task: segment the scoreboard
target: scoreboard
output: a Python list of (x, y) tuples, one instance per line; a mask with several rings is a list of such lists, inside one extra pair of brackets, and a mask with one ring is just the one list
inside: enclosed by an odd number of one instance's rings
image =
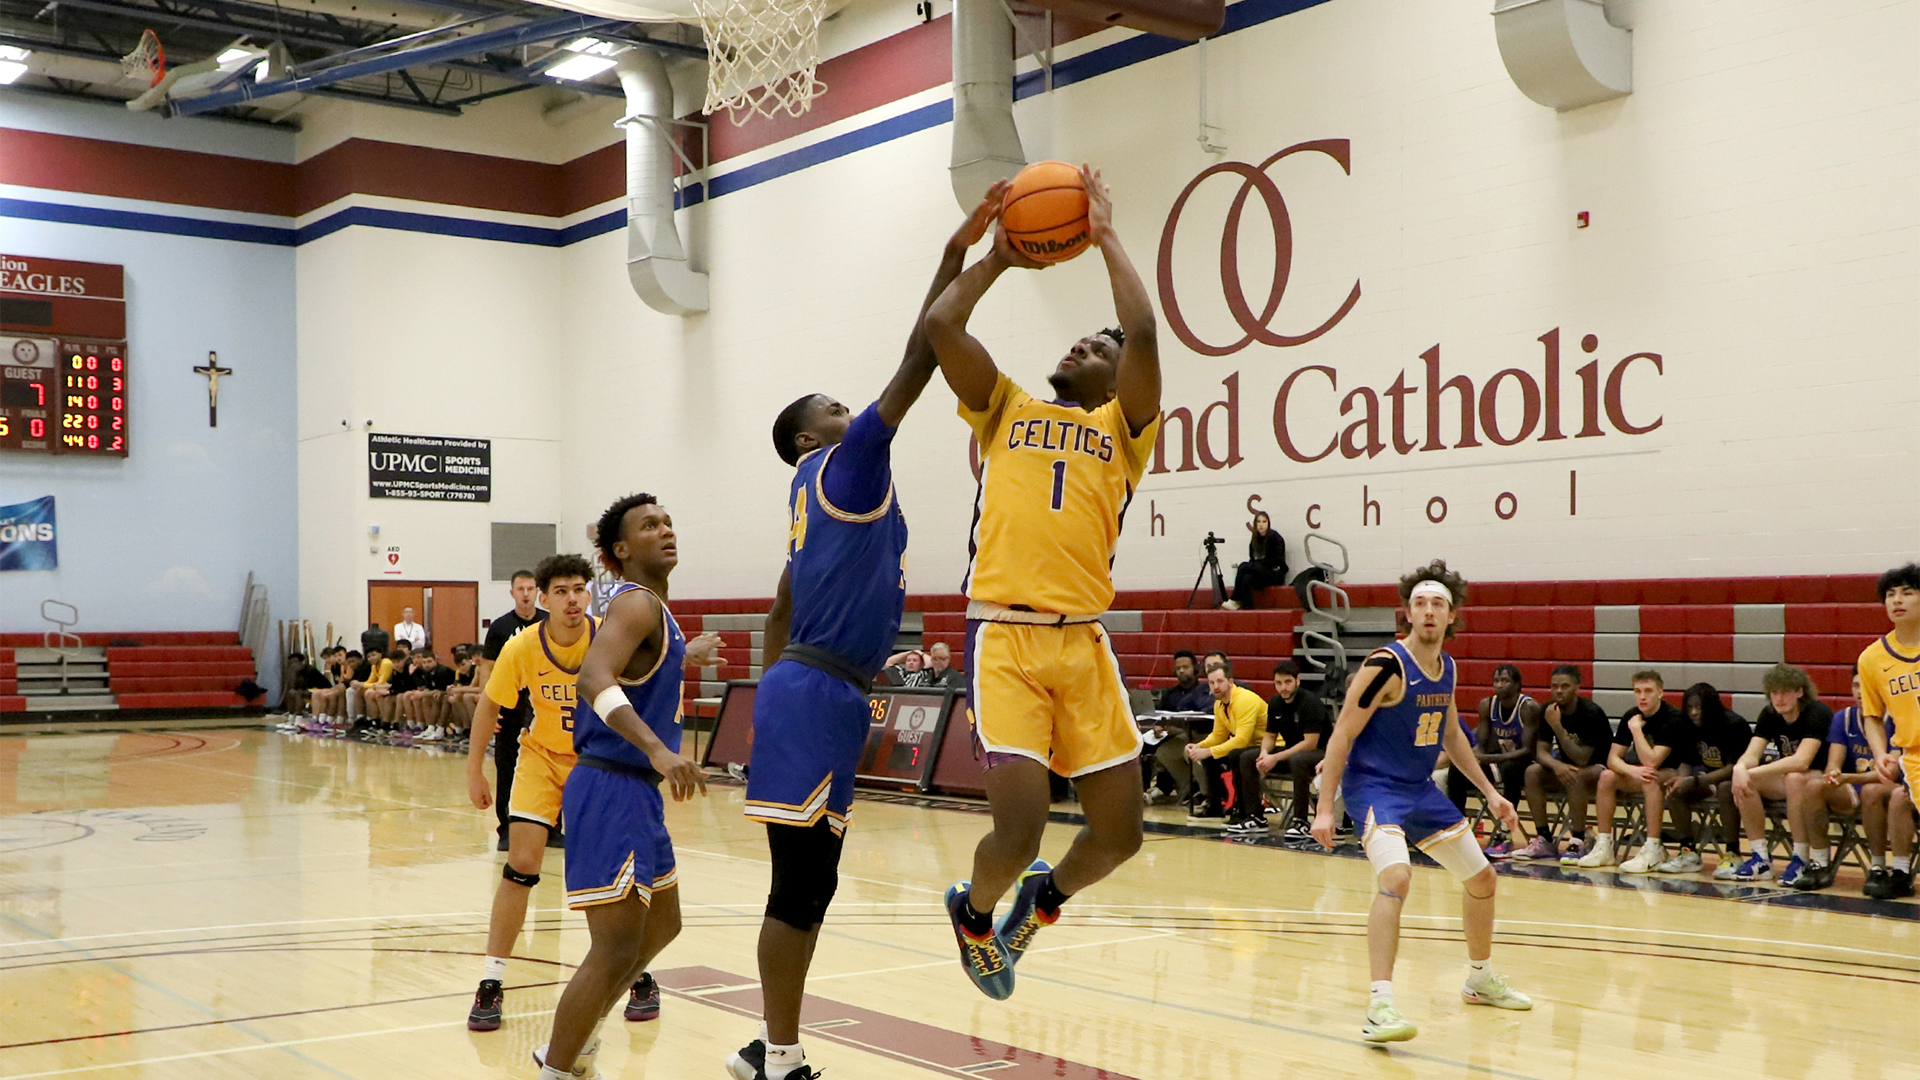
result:
[(126, 345), (123, 267), (0, 254), (0, 451), (126, 457), (129, 451), (128, 410), (130, 376)]

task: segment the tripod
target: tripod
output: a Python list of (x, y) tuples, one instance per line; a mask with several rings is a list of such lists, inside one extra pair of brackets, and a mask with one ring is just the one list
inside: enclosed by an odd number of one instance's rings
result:
[(1217, 557), (1216, 542), (1210, 532), (1208, 538), (1204, 543), (1205, 553), (1200, 570), (1186, 603), (1187, 608), (1191, 608), (1203, 580), (1211, 573), (1213, 600), (1213, 607), (1218, 608), (1225, 599), (1226, 594), (1221, 567)]

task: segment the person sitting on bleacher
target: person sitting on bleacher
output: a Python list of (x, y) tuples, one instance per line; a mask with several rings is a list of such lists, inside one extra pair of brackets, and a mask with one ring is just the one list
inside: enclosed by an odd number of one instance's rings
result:
[(1259, 814), (1261, 779), (1284, 764), (1292, 784), (1292, 798), (1284, 837), (1302, 841), (1311, 839), (1309, 807), (1312, 781), (1333, 727), (1333, 717), (1316, 694), (1303, 691), (1299, 682), (1300, 670), (1293, 660), (1280, 660), (1273, 669), (1275, 695), (1268, 700), (1266, 728), (1257, 752), (1250, 749), (1238, 752), (1244, 763), (1236, 773), (1240, 797), (1248, 801), (1250, 819), (1258, 824), (1245, 831), (1265, 831), (1266, 820)]
[[(1678, 748), (1686, 744), (1691, 734), (1688, 720), (1664, 698), (1664, 682), (1660, 672), (1650, 669), (1634, 673), (1631, 682), (1636, 705), (1626, 712), (1615, 729), (1608, 752), (1607, 769), (1599, 776), (1596, 815), (1599, 831), (1595, 844), (1576, 864), (1589, 869), (1620, 864), (1621, 873), (1651, 873), (1666, 860), (1660, 837), (1665, 786), (1678, 775)], [(1617, 791), (1622, 787), (1643, 794), (1647, 837), (1638, 854), (1622, 863), (1618, 853), (1614, 828)]]
[(1236, 571), (1231, 598), (1222, 604), (1223, 609), (1232, 610), (1254, 607), (1255, 594), (1261, 588), (1286, 584), (1287, 580), (1287, 564), (1284, 538), (1272, 529), (1269, 515), (1263, 511), (1255, 511), (1250, 538), (1248, 560), (1239, 564)]
[[(1837, 873), (1828, 844), (1830, 813), (1859, 814), (1868, 834), (1868, 848), (1884, 857), (1887, 837), (1887, 806), (1894, 787), (1876, 773), (1873, 751), (1864, 731), (1860, 705), (1860, 677), (1856, 666), (1851, 685), (1854, 703), (1834, 714), (1829, 726), (1825, 759), (1818, 769), (1787, 774), (1789, 818), (1795, 844), (1808, 844), (1813, 858), (1790, 887), (1803, 891), (1815, 891), (1833, 886)], [(1884, 862), (1869, 871), (1866, 884), (1873, 885), (1876, 874), (1886, 877)]]
[(965, 672), (952, 666), (950, 646), (944, 642), (935, 642), (926, 649), (927, 659), (928, 685), (936, 688), (949, 686), (960, 689), (966, 688), (967, 682)]
[[(1598, 705), (1579, 694), (1583, 677), (1578, 666), (1564, 663), (1552, 669), (1549, 686), (1550, 700), (1541, 712), (1545, 726), (1536, 742), (1535, 760), (1526, 768), (1524, 786), (1536, 835), (1530, 843), (1512, 856), (1517, 860), (1549, 860), (1559, 858), (1572, 864), (1585, 854), (1586, 810), (1604, 766), (1606, 749), (1613, 735), (1609, 719)], [(1565, 853), (1556, 848), (1548, 816), (1546, 794), (1550, 789), (1566, 792), (1569, 808), (1568, 827), (1571, 839)]]
[(888, 657), (881, 673), (885, 679), (885, 685), (897, 687), (921, 687), (931, 684), (932, 674), (928, 669), (926, 653), (911, 649)]
[[(1823, 751), (1832, 719), (1832, 710), (1817, 700), (1817, 693), (1805, 670), (1780, 662), (1766, 672), (1762, 682), (1771, 703), (1760, 712), (1748, 748), (1733, 769), (1732, 785), (1750, 855), (1736, 866), (1730, 859), (1716, 869), (1714, 879), (1746, 882), (1773, 878), (1774, 872), (1768, 844), (1768, 822), (1764, 799), (1785, 800), (1788, 796), (1788, 778), (1791, 773), (1819, 769), (1825, 762)], [(1782, 884), (1792, 885), (1806, 869), (1813, 854), (1809, 845), (1796, 834), (1792, 857), (1779, 877)], [(1824, 843), (1819, 856), (1824, 863), (1826, 856)]]
[[(1154, 767), (1172, 782), (1177, 802), (1190, 808), (1195, 795), (1192, 764), (1185, 752), (1189, 732), (1186, 724), (1176, 719), (1155, 723), (1151, 755)], [(1160, 711), (1180, 713), (1211, 713), (1214, 700), (1200, 672), (1200, 664), (1191, 651), (1180, 650), (1174, 654), (1173, 667), (1176, 684), (1162, 691), (1157, 707)], [(1148, 787), (1153, 787), (1150, 773)]]
[(364, 720), (370, 721), (375, 715), (375, 706), (370, 697), (384, 694), (393, 673), (393, 664), (379, 648), (368, 651), (355, 670), (348, 697), (349, 710), (352, 720), (357, 723)]
[(1233, 681), (1232, 661), (1221, 654), (1214, 663), (1215, 654), (1208, 654), (1208, 686), (1213, 699), (1214, 729), (1200, 742), (1188, 744), (1185, 749), (1186, 758), (1202, 767), (1203, 803), (1190, 815), (1196, 819), (1220, 818), (1223, 812), (1222, 801), (1229, 755), (1252, 744), (1254, 732), (1266, 715), (1266, 702), (1253, 692)]
[(1173, 671), (1175, 683), (1161, 692), (1157, 706), (1162, 712), (1203, 712), (1212, 710), (1213, 699), (1200, 674), (1198, 660), (1191, 651), (1183, 649), (1173, 653)]
[(310, 663), (304, 653), (297, 651), (288, 654), (285, 668), (287, 681), (287, 688), (281, 708), (288, 716), (297, 716), (307, 712), (312, 692), (330, 687), (332, 683), (319, 668)]
[[(1494, 694), (1479, 702), (1477, 730), (1473, 734), (1476, 757), (1490, 778), (1494, 779), (1504, 797), (1517, 806), (1522, 802), (1527, 764), (1535, 759), (1541, 713), (1540, 703), (1522, 692), (1521, 674), (1516, 664), (1504, 663), (1495, 667), (1491, 675)], [(1465, 813), (1466, 802), (1474, 787), (1459, 770), (1448, 768), (1447, 792), (1451, 801)], [(1515, 845), (1494, 822), (1495, 831), (1485, 851), (1488, 858), (1496, 861), (1512, 857)]]
[[(1693, 873), (1704, 868), (1694, 838), (1693, 805), (1709, 798), (1716, 799), (1725, 834), (1720, 840), (1727, 853), (1738, 849), (1738, 814), (1731, 783), (1732, 770), (1752, 738), (1752, 730), (1745, 718), (1726, 708), (1715, 686), (1702, 682), (1689, 687), (1683, 697), (1682, 715), (1691, 725), (1670, 761), (1678, 759), (1676, 776), (1664, 785), (1663, 801), (1670, 809), (1680, 849), (1655, 869), (1662, 874)], [(1726, 857), (1722, 862), (1730, 866), (1735, 860)]]

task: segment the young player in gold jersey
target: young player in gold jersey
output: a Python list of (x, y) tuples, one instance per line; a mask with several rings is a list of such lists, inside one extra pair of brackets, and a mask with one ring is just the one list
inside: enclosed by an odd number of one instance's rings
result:
[[(1857, 662), (1864, 733), (1875, 755), (1876, 771), (1888, 783), (1905, 785), (1914, 805), (1920, 805), (1920, 564), (1910, 563), (1887, 571), (1879, 579), (1877, 587), (1893, 629), (1863, 650)], [(1912, 888), (1911, 864), (1894, 866), (1895, 889), (1888, 895), (1909, 895)], [(1891, 750), (1884, 729), (1886, 720), (1892, 720)]]
[[(981, 463), (967, 580), (969, 690), (974, 731), (985, 753), (985, 784), (994, 826), (976, 848), (973, 877), (948, 889), (947, 905), (968, 977), (988, 996), (1003, 1000), (1013, 991), (1013, 967), (1039, 927), (1053, 923), (1065, 898), (1101, 880), (1139, 849), (1142, 832), (1137, 756), (1141, 745), (1117, 662), (1099, 618), (1114, 598), (1110, 569), (1125, 511), (1145, 470), (1159, 421), (1161, 379), (1152, 304), (1113, 227), (1111, 198), (1097, 171), (1081, 168), (1089, 200), (1090, 241), (1104, 256), (1120, 326), (1077, 340), (1048, 379), (1058, 399), (1041, 402), (1012, 383), (966, 326), (974, 306), (1007, 268), (1040, 268), (1013, 249), (1001, 228), (990, 253), (954, 281), (929, 310), (924, 324), (940, 365), (978, 442)], [(1035, 859), (1050, 808), (1048, 768), (1074, 779), (1087, 821), (1057, 869)], [(1017, 878), (1020, 886), (1006, 915), (996, 927), (992, 910)]]
[[(521, 735), (511, 790), (508, 856), (492, 907), (483, 973), (468, 1020), (469, 1030), (490, 1031), (501, 1027), (506, 963), (524, 924), (530, 890), (539, 882), (548, 835), (559, 823), (563, 788), (576, 760), (572, 730), (578, 669), (599, 626), (588, 613), (592, 590), (592, 568), (583, 557), (571, 554), (548, 557), (534, 571), (540, 602), (550, 616), (520, 631), (501, 649), (476, 707), (467, 766), (469, 796), (476, 809), (492, 806), (492, 790), (482, 766), (502, 708), (511, 708), (526, 689), (535, 717)], [(634, 985), (627, 1011), (628, 1020), (653, 1019), (659, 1012), (659, 991), (649, 976)]]

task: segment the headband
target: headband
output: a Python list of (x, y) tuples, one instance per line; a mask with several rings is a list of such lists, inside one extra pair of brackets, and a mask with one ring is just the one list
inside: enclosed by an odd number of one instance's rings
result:
[(1454, 602), (1451, 590), (1441, 582), (1433, 579), (1427, 579), (1420, 582), (1413, 587), (1408, 598), (1409, 602), (1424, 595), (1437, 597), (1446, 600), (1451, 608)]

